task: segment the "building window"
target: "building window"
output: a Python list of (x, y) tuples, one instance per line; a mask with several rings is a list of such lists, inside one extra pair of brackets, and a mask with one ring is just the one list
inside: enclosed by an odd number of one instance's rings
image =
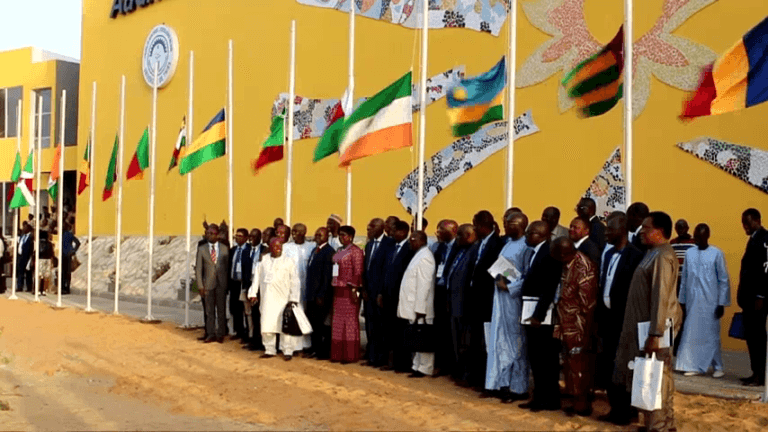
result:
[(0, 138), (11, 138), (17, 136), (17, 116), (18, 102), (22, 96), (22, 87), (13, 87), (11, 88), (0, 88)]
[(40, 137), (38, 134), (38, 122), (42, 122), (41, 126), (42, 132), (42, 138), (40, 142), (41, 148), (50, 148), (51, 130), (51, 89), (49, 88), (35, 90), (35, 107), (37, 104), (37, 98), (42, 97), (42, 112), (38, 114), (36, 106), (35, 117), (36, 122), (35, 126), (34, 134), (36, 142)]
[(13, 182), (3, 182), (2, 185), (3, 202), (0, 208), (2, 211), (2, 216), (0, 228), (4, 237), (8, 239), (13, 236), (13, 220), (14, 210), (9, 208), (10, 198), (13, 194), (14, 186)]

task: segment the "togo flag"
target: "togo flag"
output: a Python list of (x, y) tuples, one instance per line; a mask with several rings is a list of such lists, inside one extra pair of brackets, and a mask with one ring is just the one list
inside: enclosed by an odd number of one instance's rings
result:
[(51, 197), (55, 200), (57, 199), (59, 188), (60, 171), (59, 166), (59, 162), (61, 158), (61, 150), (62, 146), (60, 145), (56, 147), (53, 159), (52, 164), (51, 170), (49, 175), (48, 186), (48, 192)]
[[(34, 155), (31, 151), (28, 156), (23, 170), (17, 171), (16, 163), (14, 166), (12, 177), (17, 179), (17, 183), (15, 189), (14, 194), (11, 200), (10, 208), (17, 208), (29, 206), (35, 204), (33, 196), (30, 188), (34, 175)], [(17, 160), (19, 167), (20, 165), (21, 157), (17, 153)], [(18, 171), (18, 177), (16, 175)]]
[(367, 100), (348, 117), (344, 119), (339, 136), (340, 167), (347, 166), (354, 160), (400, 148), (412, 146), (412, 73), (408, 72), (401, 78), (374, 96)]

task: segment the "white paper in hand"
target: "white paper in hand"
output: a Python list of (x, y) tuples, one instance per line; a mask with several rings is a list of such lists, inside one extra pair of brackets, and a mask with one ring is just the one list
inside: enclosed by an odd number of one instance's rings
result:
[[(532, 317), (535, 311), (537, 305), (539, 301), (539, 297), (534, 297), (522, 296), (523, 306), (521, 316), (521, 324), (528, 325), (532, 324), (528, 321)], [(549, 308), (548, 308), (546, 317), (542, 323), (542, 325), (552, 325), (553, 304), (550, 304)]]
[(513, 263), (508, 260), (504, 256), (500, 255), (494, 263), (488, 270), (489, 274), (495, 279), (496, 277), (500, 275), (510, 281), (512, 281), (519, 278), (521, 275), (520, 273)]
[[(638, 339), (639, 349), (642, 350), (645, 348), (650, 329), (650, 320), (645, 322), (640, 322), (637, 324), (638, 328)], [(672, 325), (672, 320), (668, 319), (666, 324), (666, 328), (663, 336), (659, 342), (659, 348), (668, 348), (672, 345), (673, 337), (671, 329)]]

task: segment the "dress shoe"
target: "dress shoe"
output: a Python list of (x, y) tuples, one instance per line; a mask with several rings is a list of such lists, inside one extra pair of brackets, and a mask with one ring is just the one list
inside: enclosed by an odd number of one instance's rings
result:
[(216, 337), (216, 342), (222, 344), (224, 342), (225, 338), (223, 337), (218, 337), (217, 339)]
[(273, 354), (267, 354), (265, 353), (260, 356), (261, 359), (266, 359), (275, 357), (275, 355)]
[(756, 379), (747, 383), (743, 383), (743, 385), (750, 387), (762, 387), (765, 385), (765, 381), (763, 380)]
[(500, 397), (503, 404), (504, 403), (512, 403), (517, 401), (526, 400), (529, 398), (528, 394), (522, 394), (511, 392), (506, 392)]
[(422, 378), (426, 376), (426, 375), (418, 371), (413, 371), (412, 373), (408, 375), (408, 378)]
[(204, 335), (202, 336), (197, 338), (197, 340), (202, 341), (206, 341), (204, 340), (208, 339), (208, 335)]
[(288, 361), (292, 360), (293, 356), (289, 355), (283, 357), (284, 361)]
[(208, 337), (202, 342), (204, 343), (208, 343), (217, 342), (218, 340), (218, 338), (214, 337)]
[(754, 374), (750, 376), (745, 378), (740, 378), (740, 381), (745, 384), (749, 383), (756, 380), (756, 374), (755, 376)]
[(384, 365), (379, 368), (382, 371), (390, 371), (394, 369), (388, 365)]

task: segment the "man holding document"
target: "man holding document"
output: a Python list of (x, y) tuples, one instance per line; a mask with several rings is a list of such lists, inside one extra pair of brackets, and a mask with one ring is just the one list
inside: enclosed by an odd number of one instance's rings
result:
[[(639, 235), (642, 241), (649, 249), (644, 258), (635, 270), (628, 294), (625, 317), (616, 358), (616, 366), (613, 379), (615, 384), (624, 385), (632, 392), (633, 374), (629, 367), (629, 362), (639, 356), (656, 354), (657, 359), (664, 363), (664, 372), (662, 382), (662, 406), (660, 410), (650, 411), (643, 411), (645, 423), (648, 431), (666, 431), (674, 427), (673, 397), (674, 391), (674, 382), (672, 374), (672, 351), (668, 340), (664, 336), (670, 323), (674, 333), (680, 328), (682, 311), (677, 299), (676, 286), (679, 265), (674, 250), (669, 243), (672, 231), (672, 220), (665, 212), (652, 212), (643, 221)], [(638, 324), (648, 325), (648, 336), (644, 342), (639, 337)]]
[(509, 233), (509, 240), (503, 248), (497, 260), (488, 272), (495, 278), (496, 284), (493, 301), (493, 308), (487, 343), (488, 351), (485, 386), (486, 390), (496, 392), (503, 402), (510, 402), (527, 398), (529, 379), (529, 368), (526, 350), (526, 341), (525, 334), (520, 318), (522, 306), (522, 294), (523, 274), (532, 251), (526, 244), (524, 235), (528, 224), (528, 218), (523, 213), (513, 212), (504, 216), (505, 231)]

